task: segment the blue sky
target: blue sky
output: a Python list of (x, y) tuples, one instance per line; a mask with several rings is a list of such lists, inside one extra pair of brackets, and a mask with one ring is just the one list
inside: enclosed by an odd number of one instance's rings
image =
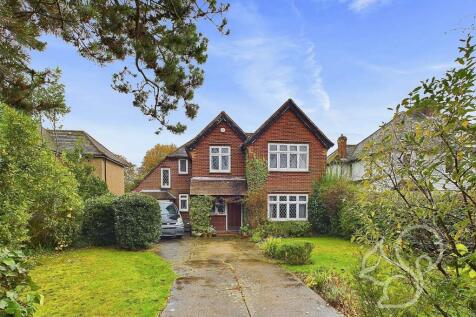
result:
[(458, 40), (465, 36), (461, 29), (475, 22), (476, 0), (293, 0), (231, 1), (231, 8), (227, 15), (231, 32), (229, 36), (220, 35), (208, 25), (202, 25), (202, 29), (209, 38), (208, 62), (204, 65), (206, 82), (196, 93), (196, 100), (200, 105), (199, 115), (194, 121), (184, 120), (182, 111), (173, 115), (173, 119), (181, 120), (189, 126), (183, 135), (174, 135), (164, 132), (156, 136), (157, 122), (151, 121), (132, 105), (130, 96), (118, 94), (110, 87), (112, 74), (123, 67), (121, 63), (101, 67), (79, 56), (73, 48), (49, 36), (47, 51), (33, 54), (32, 62), (35, 67), (61, 67), (63, 71), (62, 81), (66, 87), (66, 100), (72, 111), (62, 121), (63, 128), (85, 130), (114, 152), (122, 155), (139, 165), (146, 150), (158, 143), (173, 143), (180, 145), (191, 138), (223, 109), (246, 131), (253, 131), (288, 98), (293, 98), (334, 143), (342, 132), (348, 137), (349, 143), (356, 143), (378, 128), (379, 124), (391, 117), (391, 113), (387, 108), (395, 105), (423, 79), (439, 75), (452, 66), (457, 53)]

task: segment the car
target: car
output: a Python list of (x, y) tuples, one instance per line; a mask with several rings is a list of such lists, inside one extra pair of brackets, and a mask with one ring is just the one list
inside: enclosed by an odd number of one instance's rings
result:
[(161, 237), (174, 237), (181, 238), (184, 234), (184, 223), (179, 212), (177, 206), (173, 202), (167, 201), (159, 201), (161, 212), (162, 224)]

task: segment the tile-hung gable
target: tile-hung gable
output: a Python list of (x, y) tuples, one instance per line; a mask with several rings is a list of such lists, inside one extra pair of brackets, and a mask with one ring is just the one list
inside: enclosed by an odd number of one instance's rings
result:
[(327, 151), (333, 144), (290, 98), (253, 133), (246, 133), (223, 111), (191, 140), (166, 157), (138, 186), (134, 191), (141, 191), (156, 197), (166, 197), (176, 203), (184, 218), (188, 219), (189, 198), (198, 195), (208, 195), (215, 198), (215, 206), (210, 212), (212, 224), (218, 232), (237, 231), (247, 220), (243, 211), (243, 199), (247, 191), (245, 175), (246, 160), (256, 158), (265, 160), (268, 167), (268, 176), (265, 186), (268, 202), (267, 218), (272, 221), (305, 221), (308, 217), (308, 198), (312, 188), (312, 182), (325, 173)]

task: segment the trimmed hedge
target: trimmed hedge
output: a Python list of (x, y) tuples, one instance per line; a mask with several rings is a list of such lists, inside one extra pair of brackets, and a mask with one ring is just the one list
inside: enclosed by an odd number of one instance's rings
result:
[(281, 222), (269, 222), (255, 229), (253, 233), (252, 241), (257, 242), (261, 241), (269, 237), (298, 237), (309, 236), (311, 232), (311, 224), (307, 221), (283, 221)]
[(261, 245), (265, 255), (271, 258), (283, 261), (284, 263), (293, 265), (304, 264), (308, 262), (310, 258), (311, 252), (314, 246), (311, 242), (303, 241), (284, 241), (279, 238), (267, 238)]
[(116, 244), (115, 232), (114, 228), (115, 222), (114, 210), (113, 205), (116, 197), (111, 194), (105, 195), (93, 198), (87, 200), (85, 205), (83, 222), (82, 227), (82, 236), (91, 244), (101, 246)]
[(113, 205), (115, 213), (115, 229), (116, 241), (119, 246), (126, 249), (133, 250), (144, 249), (160, 239), (161, 227), (161, 215), (159, 203), (152, 197), (137, 193), (128, 193), (116, 199)]

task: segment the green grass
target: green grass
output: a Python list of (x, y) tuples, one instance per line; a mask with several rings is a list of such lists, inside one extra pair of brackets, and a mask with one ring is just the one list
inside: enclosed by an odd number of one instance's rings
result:
[(306, 241), (312, 242), (315, 246), (311, 254), (310, 264), (300, 265), (285, 265), (286, 268), (291, 271), (301, 273), (306, 273), (319, 268), (326, 269), (338, 272), (338, 273), (351, 274), (353, 270), (360, 267), (360, 249), (358, 245), (350, 242), (350, 241), (340, 238), (323, 236), (323, 237), (288, 238), (283, 239), (285, 240)]
[(31, 272), (33, 280), (37, 283), (45, 297), (45, 303), (35, 316), (155, 316), (165, 307), (175, 276), (169, 264), (157, 255), (149, 251), (135, 252), (118, 250), (110, 248), (86, 248), (39, 256), (37, 265)]

